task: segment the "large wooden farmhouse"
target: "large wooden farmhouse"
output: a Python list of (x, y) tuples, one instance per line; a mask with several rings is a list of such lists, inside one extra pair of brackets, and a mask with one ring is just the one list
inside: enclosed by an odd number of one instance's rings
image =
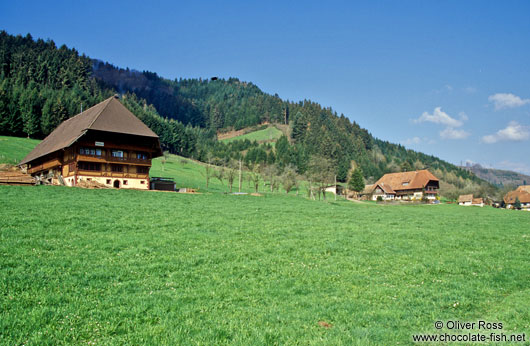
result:
[(522, 209), (529, 210), (530, 212), (530, 185), (522, 185), (515, 190), (508, 192), (504, 197), (504, 201), (507, 208), (514, 208), (517, 198), (519, 201)]
[(149, 189), (149, 171), (151, 164), (151, 159), (162, 155), (158, 136), (124, 106), (120, 102), (117, 97), (112, 97), (61, 123), (48, 137), (40, 143), (21, 161), (20, 165), (39, 180), (55, 184), (62, 184), (75, 187), (81, 180), (92, 181), (111, 187), (122, 188)]
[(373, 184), (371, 190), (372, 199), (376, 201), (379, 196), (384, 200), (392, 200), (397, 199), (406, 200), (421, 199), (424, 197), (431, 200), (435, 199), (437, 195), (439, 187), (439, 179), (435, 177), (432, 173), (427, 170), (418, 170), (420, 171), (415, 171), (386, 174)]

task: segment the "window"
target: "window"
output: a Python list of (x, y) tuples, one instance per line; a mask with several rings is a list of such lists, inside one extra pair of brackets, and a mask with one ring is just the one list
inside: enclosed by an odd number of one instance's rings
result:
[(145, 174), (149, 173), (149, 167), (141, 166), (137, 166), (137, 173), (141, 174)]
[(128, 180), (123, 180), (123, 185), (128, 185)]
[(146, 181), (142, 180), (141, 179), (140, 184), (145, 184), (145, 182)]
[(80, 154), (84, 155), (101, 156), (102, 152), (101, 149), (89, 148), (80, 148)]
[(402, 185), (405, 186), (409, 185), (409, 182), (403, 182)]
[(123, 151), (117, 150), (112, 150), (112, 156), (115, 157), (123, 158), (124, 156), (124, 155)]
[(146, 160), (148, 159), (148, 157), (147, 153), (143, 152), (138, 152), (137, 155), (137, 159)]
[(123, 172), (123, 166), (121, 165), (111, 165), (111, 168), (112, 172)]
[(101, 165), (100, 163), (84, 162), (79, 162), (79, 169), (82, 170), (97, 171), (101, 171)]
[(109, 185), (111, 184), (111, 179), (106, 179), (106, 184), (110, 184)]

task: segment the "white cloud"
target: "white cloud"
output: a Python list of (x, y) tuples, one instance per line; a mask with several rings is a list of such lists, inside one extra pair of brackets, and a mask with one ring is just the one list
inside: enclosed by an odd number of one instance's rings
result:
[(530, 103), (530, 99), (522, 99), (518, 96), (510, 93), (498, 93), (488, 97), (488, 100), (494, 104), (495, 111), (506, 108), (513, 108), (522, 106), (528, 103)]
[(455, 129), (451, 127), (447, 127), (447, 128), (440, 132), (440, 137), (444, 139), (463, 139), (467, 138), (470, 134), (470, 133), (464, 130), (460, 129)]
[(501, 141), (522, 141), (526, 140), (530, 138), (530, 130), (528, 126), (524, 126), (519, 124), (515, 121), (511, 121), (506, 128), (499, 130), (495, 134), (483, 136), (482, 141), (489, 144), (494, 143)]
[(463, 125), (462, 121), (453, 118), (446, 113), (441, 110), (441, 107), (436, 107), (432, 114), (425, 112), (417, 119), (412, 120), (416, 123), (427, 122), (431, 122), (437, 124), (442, 124), (453, 128), (462, 126)]

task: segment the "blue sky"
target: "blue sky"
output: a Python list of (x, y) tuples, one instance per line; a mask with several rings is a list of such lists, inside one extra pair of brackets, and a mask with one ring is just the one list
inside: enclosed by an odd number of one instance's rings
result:
[(12, 34), (31, 33), (34, 38), (51, 38), (59, 45), (64, 44), (90, 56), (124, 67), (153, 71), (166, 78), (193, 77), (233, 77), (252, 82), (267, 92), (291, 100), (310, 99), (344, 114), (370, 131), (376, 137), (436, 156), (456, 164), (468, 160), (488, 166), (530, 173), (530, 1), (386, 1), (355, 2), (293, 1), (289, 2), (211, 1), (131, 1), (123, 2), (89, 1), (1, 1), (0, 6), (0, 28)]

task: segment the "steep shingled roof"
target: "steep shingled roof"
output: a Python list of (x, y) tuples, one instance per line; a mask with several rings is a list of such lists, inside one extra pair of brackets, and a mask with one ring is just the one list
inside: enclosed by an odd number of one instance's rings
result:
[(508, 192), (504, 197), (504, 202), (507, 204), (514, 204), (516, 200), (517, 197), (521, 203), (530, 203), (530, 186), (528, 185), (522, 185), (524, 186), (519, 186), (516, 190)]
[(28, 154), (20, 163), (21, 165), (61, 149), (66, 148), (73, 144), (76, 140), (85, 134), (87, 130), (95, 130), (158, 138), (158, 136), (151, 130), (122, 104), (116, 97), (112, 97), (63, 122)]
[(394, 173), (390, 173), (386, 174), (377, 181), (374, 186), (380, 185), (382, 188), (383, 184), (389, 186), (393, 191), (408, 190), (415, 189), (419, 189), (423, 188), (431, 181), (439, 182), (438, 178), (435, 177), (432, 173), (427, 170), (421, 170), (417, 171)]

